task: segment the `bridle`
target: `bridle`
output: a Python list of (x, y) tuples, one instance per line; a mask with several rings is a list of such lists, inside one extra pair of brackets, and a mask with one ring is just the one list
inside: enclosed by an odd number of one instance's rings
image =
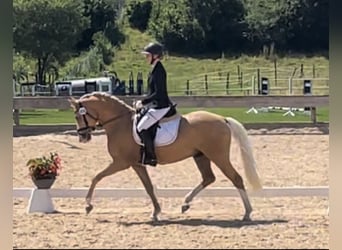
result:
[[(87, 116), (88, 116), (94, 120), (99, 122), (98, 118), (89, 113), (85, 107), (83, 106), (81, 102), (79, 102), (79, 107), (78, 114), (82, 116), (85, 127), (84, 127), (77, 129), (77, 133), (80, 135), (84, 135), (90, 133), (96, 129), (94, 126), (89, 126), (88, 119), (87, 121)], [(127, 112), (120, 114), (98, 125), (103, 126), (116, 120), (128, 114), (131, 114), (131, 112)]]
[(79, 102), (79, 106), (80, 106), (78, 111), (79, 115), (81, 115), (83, 119), (84, 123), (86, 126), (82, 128), (77, 129), (77, 133), (80, 135), (83, 135), (91, 132), (95, 130), (95, 127), (91, 126), (90, 127), (86, 116), (88, 115), (88, 116), (96, 121), (99, 119), (90, 114), (87, 110), (82, 104), (83, 103)]

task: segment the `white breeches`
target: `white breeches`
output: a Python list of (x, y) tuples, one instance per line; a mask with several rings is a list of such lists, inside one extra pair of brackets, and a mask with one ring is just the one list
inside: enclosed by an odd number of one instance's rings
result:
[(137, 128), (138, 132), (142, 132), (141, 131), (149, 128), (161, 119), (170, 109), (170, 107), (165, 108), (159, 109), (150, 108), (147, 112), (139, 122), (137, 126)]

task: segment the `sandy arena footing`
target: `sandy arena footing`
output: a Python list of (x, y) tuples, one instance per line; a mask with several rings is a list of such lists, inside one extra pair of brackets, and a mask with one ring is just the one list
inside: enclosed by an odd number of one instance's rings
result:
[[(158, 224), (152, 224), (149, 217), (152, 210), (151, 200), (144, 198), (131, 198), (115, 199), (94, 197), (94, 209), (88, 217), (84, 213), (85, 199), (75, 198), (53, 198), (54, 204), (58, 213), (50, 214), (26, 214), (28, 198), (13, 198), (13, 248), (20, 248), (155, 248), (329, 248), (329, 217), (327, 213), (329, 202), (328, 197), (300, 197), (250, 198), (253, 207), (252, 222), (242, 222), (243, 210), (240, 198), (217, 198), (201, 197), (195, 198), (189, 211), (182, 215), (180, 211), (184, 198), (158, 198), (162, 207), (161, 220)], [(249, 130), (259, 173), (265, 186), (270, 187), (295, 186), (328, 186), (329, 152), (329, 135), (320, 133), (314, 130), (296, 129), (281, 129), (270, 135), (261, 130)], [(93, 136), (92, 141), (86, 144), (79, 144), (77, 136), (62, 133), (13, 138), (13, 187), (34, 187), (25, 166), (27, 159), (56, 151), (62, 156), (63, 169), (52, 188), (89, 187), (92, 178), (111, 161), (106, 148), (106, 137), (102, 135)], [(148, 169), (153, 183), (159, 187), (194, 187), (202, 180), (192, 158), (177, 163)], [(133, 170), (129, 169), (102, 180), (97, 187), (128, 188), (142, 188), (142, 184)], [(215, 166), (212, 167), (217, 179), (210, 187), (231, 187), (232, 185)], [(244, 174), (235, 142), (232, 147), (232, 163), (244, 178)]]

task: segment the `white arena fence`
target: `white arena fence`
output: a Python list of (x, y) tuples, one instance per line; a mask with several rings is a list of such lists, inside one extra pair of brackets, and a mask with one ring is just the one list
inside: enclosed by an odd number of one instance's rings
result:
[[(89, 188), (54, 189), (19, 188), (13, 188), (13, 197), (18, 198), (29, 198), (29, 201), (27, 209), (27, 213), (32, 213), (36, 212), (45, 213), (52, 213), (56, 211), (54, 206), (52, 198), (85, 198)], [(329, 197), (329, 188), (326, 186), (312, 186), (310, 187), (266, 187), (258, 191), (247, 191), (251, 197), (289, 197), (308, 196)], [(131, 197), (136, 198), (149, 198), (144, 188), (97, 188), (94, 192), (94, 198), (127, 198)], [(229, 188), (208, 188), (201, 191), (198, 195), (198, 197), (238, 197), (239, 194), (236, 188), (233, 187)], [(159, 188), (155, 186), (154, 189), (157, 197), (183, 197), (190, 192), (193, 188)]]
[[(261, 190), (257, 191), (247, 191), (251, 197), (283, 197), (314, 196), (329, 197), (329, 186), (309, 186), (307, 187), (265, 187)], [(131, 197), (140, 198), (146, 198), (148, 196), (144, 188), (95, 188), (94, 197), (126, 198)], [(229, 188), (214, 187), (212, 188), (207, 188), (201, 191), (198, 195), (198, 197), (240, 197), (237, 189), (233, 187)], [(88, 188), (55, 189), (55, 188), (46, 190), (50, 193), (51, 197), (60, 198), (85, 198)], [(154, 187), (156, 196), (161, 197), (183, 197), (193, 189), (191, 188), (162, 188)], [(20, 198), (29, 198), (32, 192), (36, 188), (13, 188), (13, 197)]]

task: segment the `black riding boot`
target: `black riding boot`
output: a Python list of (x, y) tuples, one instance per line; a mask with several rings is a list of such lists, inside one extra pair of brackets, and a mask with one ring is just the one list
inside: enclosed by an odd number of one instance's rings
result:
[(143, 164), (147, 164), (152, 166), (156, 166), (157, 165), (157, 161), (154, 149), (154, 143), (150, 133), (148, 130), (145, 130), (140, 133), (140, 135), (141, 137), (145, 146), (144, 147), (144, 152), (142, 158), (142, 162)]

